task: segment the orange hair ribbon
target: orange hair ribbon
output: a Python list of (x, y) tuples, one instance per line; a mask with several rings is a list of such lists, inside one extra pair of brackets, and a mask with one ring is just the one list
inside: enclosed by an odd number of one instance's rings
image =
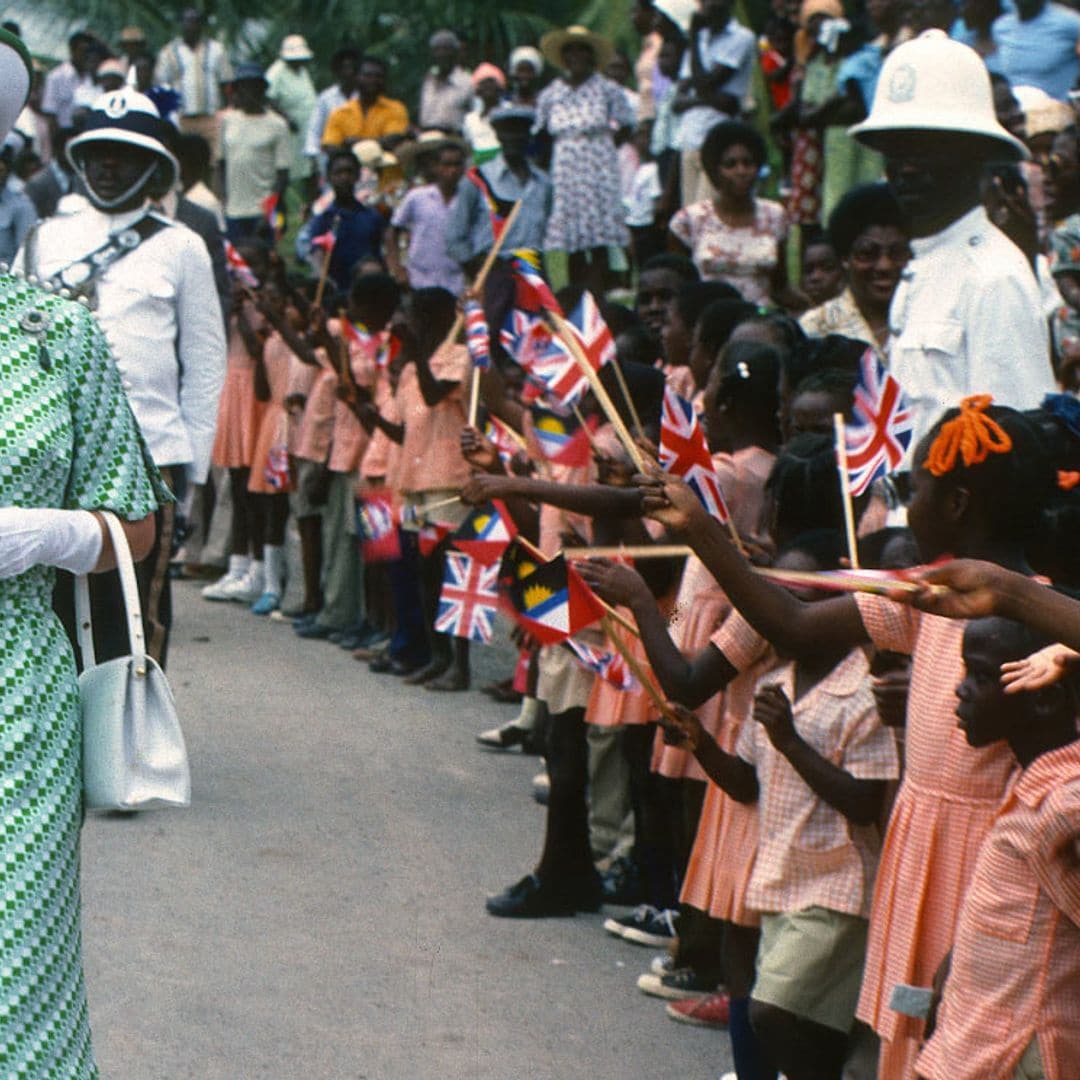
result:
[(1060, 490), (1065, 491), (1070, 491), (1077, 487), (1080, 482), (1080, 472), (1067, 470), (1058, 470), (1057, 475), (1057, 485)]
[(961, 458), (965, 467), (984, 462), (991, 453), (1003, 454), (1012, 451), (1013, 443), (1006, 431), (985, 412), (994, 400), (989, 394), (967, 396), (960, 402), (960, 414), (944, 423), (930, 448), (923, 465), (936, 478), (952, 472)]

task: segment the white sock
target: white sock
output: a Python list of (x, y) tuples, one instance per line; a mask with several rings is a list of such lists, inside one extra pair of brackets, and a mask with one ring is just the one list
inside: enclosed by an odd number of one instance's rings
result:
[(264, 592), (273, 593), (279, 597), (283, 594), (284, 580), (284, 547), (280, 546), (265, 545), (263, 550), (265, 565), (265, 575)]
[(540, 712), (540, 702), (536, 697), (524, 696), (518, 716), (511, 722), (513, 726), (525, 731), (531, 731), (535, 728)]
[(229, 555), (228, 567), (226, 576), (230, 578), (241, 578), (246, 574), (250, 566), (251, 560), (249, 556), (245, 555)]
[(245, 577), (250, 586), (261, 593), (265, 577), (265, 566), (263, 561), (259, 559), (252, 559)]

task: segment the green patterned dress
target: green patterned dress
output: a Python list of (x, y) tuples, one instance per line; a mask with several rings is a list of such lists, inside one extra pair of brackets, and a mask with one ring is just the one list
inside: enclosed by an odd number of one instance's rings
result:
[[(38, 567), (0, 582), (0, 938), (0, 1077), (71, 1080), (98, 1076), (92, 1055), (81, 955), (79, 868), (79, 835), (82, 815), (80, 708), (72, 649), (51, 604), (54, 570)], [(162, 491), (100, 330), (85, 307), (42, 292), (18, 278), (0, 274), (0, 506), (109, 509), (128, 520), (142, 519), (157, 507)]]

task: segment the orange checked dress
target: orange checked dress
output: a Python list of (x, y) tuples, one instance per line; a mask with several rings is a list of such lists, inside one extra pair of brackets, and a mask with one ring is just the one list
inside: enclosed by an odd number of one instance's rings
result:
[[(217, 428), (212, 451), (212, 463), (216, 466), (229, 469), (250, 467), (254, 458), (255, 442), (264, 405), (255, 399), (255, 362), (247, 349), (234, 315), (230, 319), (227, 352), (227, 368), (219, 405)], [(244, 311), (249, 323), (257, 333), (265, 321), (250, 301), (244, 301)]]

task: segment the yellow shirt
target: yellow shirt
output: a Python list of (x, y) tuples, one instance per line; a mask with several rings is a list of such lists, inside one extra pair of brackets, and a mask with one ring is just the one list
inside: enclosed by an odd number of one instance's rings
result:
[(367, 111), (363, 110), (358, 98), (351, 99), (330, 114), (323, 133), (322, 144), (328, 146), (340, 146), (352, 141), (364, 139), (379, 139), (387, 135), (405, 133), (409, 122), (408, 112), (404, 104), (397, 100), (379, 96)]

